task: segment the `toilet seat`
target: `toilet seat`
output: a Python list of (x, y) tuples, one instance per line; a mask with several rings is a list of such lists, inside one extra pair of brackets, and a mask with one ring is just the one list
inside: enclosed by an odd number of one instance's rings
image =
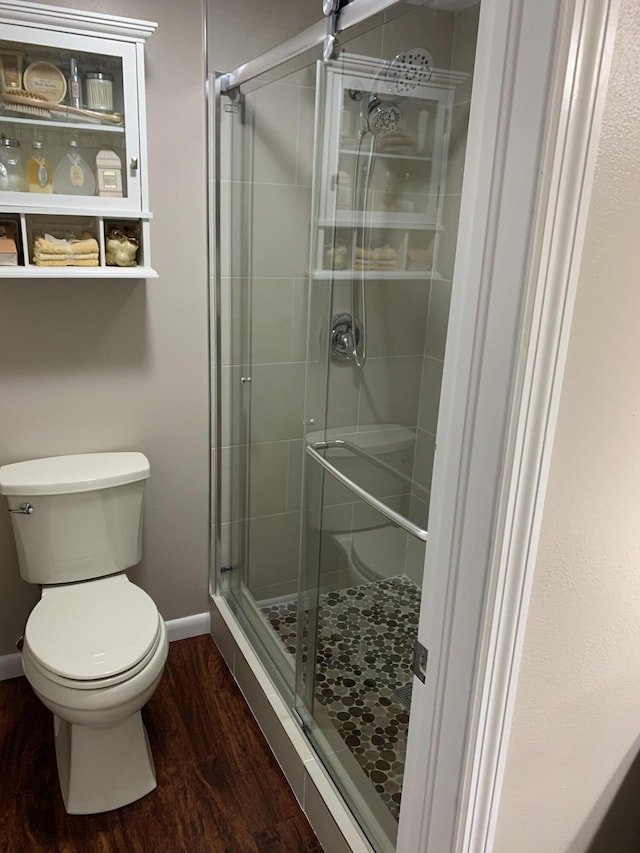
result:
[(117, 684), (131, 678), (145, 667), (156, 651), (161, 635), (161, 618), (153, 601), (143, 590), (131, 583), (125, 575), (115, 575), (96, 580), (44, 588), (42, 598), (32, 612), (26, 625), (24, 651), (28, 654), (33, 665), (44, 677), (59, 684), (79, 689), (97, 689)]

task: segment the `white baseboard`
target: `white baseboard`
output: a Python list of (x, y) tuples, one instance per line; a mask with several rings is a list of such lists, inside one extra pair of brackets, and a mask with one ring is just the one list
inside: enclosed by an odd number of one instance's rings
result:
[(167, 621), (166, 622), (167, 635), (170, 642), (206, 634), (210, 634), (210, 612), (204, 612), (202, 613)]
[(14, 654), (0, 656), (0, 681), (22, 676), (23, 672), (21, 662), (21, 656), (18, 652)]
[[(209, 612), (202, 613), (167, 621), (166, 626), (168, 638), (171, 642), (210, 633), (210, 616)], [(23, 675), (20, 653), (6, 655), (0, 655), (0, 681), (9, 679)]]

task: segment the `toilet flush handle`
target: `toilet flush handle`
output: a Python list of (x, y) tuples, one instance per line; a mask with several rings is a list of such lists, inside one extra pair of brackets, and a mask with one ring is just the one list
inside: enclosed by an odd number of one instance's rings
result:
[(28, 502), (23, 502), (18, 509), (11, 509), (7, 510), (11, 513), (26, 514), (32, 514), (35, 508)]

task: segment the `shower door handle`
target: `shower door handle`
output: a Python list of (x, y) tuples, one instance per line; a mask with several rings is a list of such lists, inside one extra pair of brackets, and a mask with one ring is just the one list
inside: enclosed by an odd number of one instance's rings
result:
[(306, 451), (313, 460), (328, 472), (343, 485), (370, 506), (379, 512), (391, 521), (419, 540), (427, 542), (428, 531), (421, 528), (399, 513), (388, 506), (347, 477), (317, 451), (331, 448), (328, 442), (318, 442), (307, 445)]

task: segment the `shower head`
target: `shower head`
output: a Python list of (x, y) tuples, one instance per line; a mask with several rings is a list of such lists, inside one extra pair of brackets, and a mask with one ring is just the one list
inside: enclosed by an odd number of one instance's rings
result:
[(368, 106), (367, 123), (367, 127), (371, 134), (375, 136), (383, 136), (392, 132), (396, 129), (401, 119), (402, 114), (398, 105), (393, 102), (388, 102), (384, 103), (373, 97)]
[[(376, 83), (382, 83), (382, 87), (376, 86), (380, 91), (370, 94), (368, 99), (366, 121), (367, 129), (375, 136), (381, 136), (393, 132), (400, 122), (402, 114), (397, 100), (411, 95), (417, 88), (427, 83), (432, 74), (433, 62), (431, 54), (425, 48), (413, 48), (401, 52), (378, 73)], [(353, 100), (361, 100), (363, 93), (349, 92)]]
[(433, 59), (431, 53), (424, 48), (417, 47), (400, 52), (389, 64), (382, 73), (382, 77), (387, 93), (392, 96), (406, 97), (412, 93), (419, 87), (425, 85), (431, 77), (433, 66)]

